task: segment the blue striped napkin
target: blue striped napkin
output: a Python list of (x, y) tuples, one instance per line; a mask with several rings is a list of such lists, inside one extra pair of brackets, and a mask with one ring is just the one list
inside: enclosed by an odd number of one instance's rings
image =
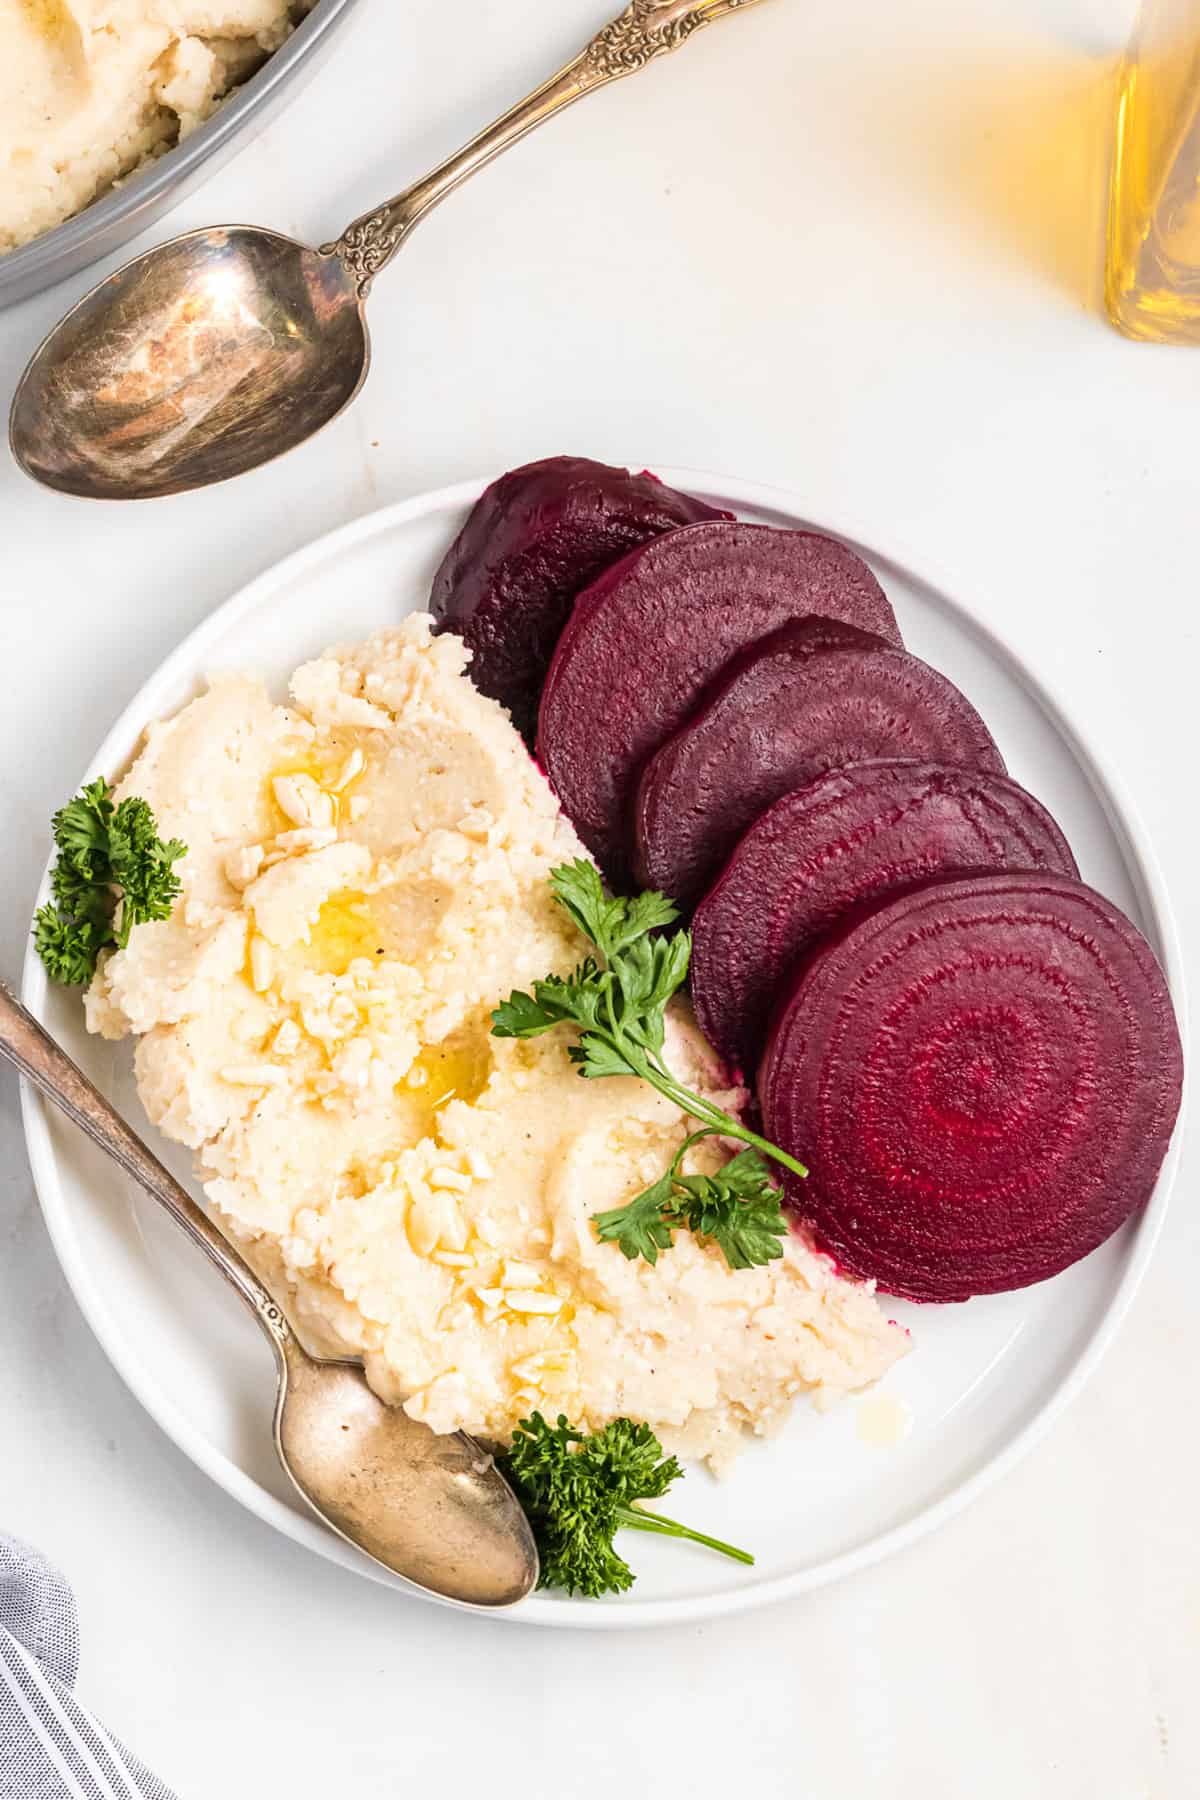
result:
[(39, 1553), (21, 1541), (0, 1535), (0, 1800), (175, 1800), (172, 1792), (121, 1745), (73, 1696), (79, 1656), (79, 1636), (74, 1596), (64, 1579)]

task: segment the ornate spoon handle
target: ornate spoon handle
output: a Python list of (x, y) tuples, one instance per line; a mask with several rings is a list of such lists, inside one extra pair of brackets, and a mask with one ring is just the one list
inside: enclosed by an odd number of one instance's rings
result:
[(245, 1300), (278, 1353), (290, 1347), (292, 1334), (283, 1314), (263, 1284), (208, 1217), (74, 1063), (0, 981), (0, 1056), (8, 1060), (38, 1091), (55, 1104), (167, 1211)]
[(387, 266), (417, 222), (461, 183), (533, 129), (591, 91), (639, 70), (656, 57), (681, 46), (696, 30), (728, 14), (756, 4), (758, 0), (631, 0), (630, 4), (556, 74), (412, 187), (355, 220), (335, 242), (322, 246), (322, 254), (338, 256), (357, 281), (360, 295), (365, 297), (376, 275)]

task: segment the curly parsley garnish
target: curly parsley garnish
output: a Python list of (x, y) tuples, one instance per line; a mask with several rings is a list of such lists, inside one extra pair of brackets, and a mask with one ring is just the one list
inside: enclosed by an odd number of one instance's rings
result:
[[(670, 1248), (674, 1229), (684, 1228), (719, 1245), (732, 1269), (761, 1265), (780, 1256), (786, 1227), (764, 1155), (803, 1178), (808, 1172), (799, 1162), (675, 1079), (663, 1062), (666, 1004), (686, 979), (691, 949), (690, 932), (663, 933), (678, 917), (678, 908), (664, 895), (649, 890), (631, 899), (607, 896), (595, 866), (581, 859), (551, 871), (554, 896), (599, 953), (583, 961), (568, 978), (553, 976), (535, 983), (532, 994), (516, 991), (493, 1012), (493, 1034), (499, 1037), (532, 1038), (563, 1024), (576, 1027), (580, 1038), (567, 1052), (585, 1079), (632, 1075), (645, 1080), (704, 1127), (685, 1140), (666, 1175), (623, 1207), (595, 1217), (600, 1239), (617, 1243), (626, 1257), (656, 1262), (659, 1251)], [(712, 1176), (683, 1175), (682, 1162), (689, 1147), (708, 1135), (731, 1138), (749, 1146)]]
[(755, 1559), (748, 1553), (643, 1508), (638, 1501), (660, 1498), (683, 1472), (675, 1457), (664, 1457), (661, 1444), (649, 1426), (621, 1417), (590, 1437), (572, 1428), (563, 1414), (552, 1427), (538, 1411), (517, 1426), (510, 1449), (499, 1462), (529, 1518), (539, 1550), (541, 1566), (539, 1586), (560, 1588), (589, 1597), (626, 1591), (634, 1582), (633, 1572), (612, 1545), (616, 1530), (630, 1528), (690, 1540), (749, 1565)]
[(58, 856), (51, 877), (52, 901), (38, 910), (34, 925), (35, 947), (53, 981), (78, 986), (92, 979), (100, 951), (109, 947), (125, 948), (135, 924), (167, 918), (182, 886), (174, 865), (187, 851), (180, 840), (161, 841), (152, 811), (144, 799), (129, 796), (114, 808), (110, 784), (100, 777), (55, 814), (51, 825)]

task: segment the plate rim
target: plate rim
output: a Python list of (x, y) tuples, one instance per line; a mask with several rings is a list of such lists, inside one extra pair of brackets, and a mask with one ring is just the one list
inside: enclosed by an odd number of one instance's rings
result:
[[(757, 1578), (726, 1592), (658, 1600), (625, 1596), (612, 1604), (535, 1595), (516, 1608), (487, 1617), (550, 1628), (626, 1629), (723, 1617), (830, 1585), (877, 1564), (937, 1530), (1010, 1472), (1045, 1436), (1088, 1381), (1116, 1336), (1140, 1285), (1162, 1229), (1182, 1151), (1189, 1084), (1186, 1077), (1179, 1118), (1151, 1198), (1135, 1227), (1127, 1259), (1101, 1316), (1054, 1387), (982, 1466), (916, 1514), (809, 1568)], [(985, 585), (944, 569), (890, 530), (881, 542), (851, 511), (811, 521), (798, 491), (706, 471), (654, 464), (662, 479), (676, 487), (827, 532), (899, 568), (933, 595), (1020, 681), (1067, 743), (1107, 816), (1159, 953), (1186, 1041), (1188, 1005), (1178, 926), (1156, 852), (1123, 779), (1077, 725), (1067, 704), (1051, 690), (1023, 652), (991, 626), (979, 601)], [(261, 1521), (346, 1571), (441, 1605), (456, 1605), (384, 1577), (367, 1562), (347, 1561), (344, 1545), (314, 1517), (294, 1511), (208, 1442), (163, 1389), (144, 1377), (99, 1286), (93, 1284), (72, 1228), (42, 1099), (21, 1081), (22, 1120), (35, 1190), (56, 1256), (75, 1301), (112, 1366), (146, 1412), (190, 1461)], [(392, 502), (334, 528), (263, 568), (198, 623), (151, 673), (114, 722), (80, 780), (108, 771), (152, 715), (143, 697), (204, 666), (204, 650), (257, 608), (270, 591), (365, 540), (420, 519), (471, 505), (494, 477), (468, 479)], [(42, 1020), (50, 984), (29, 940), (22, 973), (21, 998), (35, 1017)], [(35, 906), (47, 895), (49, 861), (38, 888)]]

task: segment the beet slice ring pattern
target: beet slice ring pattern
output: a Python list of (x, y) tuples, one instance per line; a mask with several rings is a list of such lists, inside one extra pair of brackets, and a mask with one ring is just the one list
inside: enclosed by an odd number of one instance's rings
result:
[(627, 886), (630, 876), (627, 828), (635, 781), (645, 760), (693, 711), (708, 684), (739, 650), (788, 621), (816, 614), (848, 623), (898, 645), (899, 634), (889, 602), (866, 564), (847, 547), (818, 534), (737, 523), (693, 525), (655, 539), (608, 570), (580, 595), (560, 639), (545, 683), (539, 717), (538, 754), (564, 809), (614, 885)]
[(994, 871), (1043, 869), (1074, 876), (1077, 868), (1062, 832), (1042, 804), (1019, 785), (1001, 776), (930, 762), (878, 760), (831, 772), (777, 802), (744, 834), (718, 880), (702, 900), (693, 918), (692, 997), (700, 1027), (733, 1069), (753, 1070), (764, 1041), (771, 1009), (783, 983), (823, 936), (844, 924), (852, 910), (881, 902), (926, 881)]
[(776, 1018), (762, 1062), (759, 1093), (769, 1137), (810, 1166), (809, 1180), (789, 1183), (789, 1199), (820, 1242), (850, 1274), (873, 1278), (888, 1292), (921, 1301), (955, 1301), (1044, 1281), (1096, 1248), (1150, 1197), (1181, 1101), (1182, 1056), (1178, 1029), (1164, 977), (1145, 939), (1113, 904), (1071, 877), (1045, 875), (996, 875), (929, 886), (890, 902), (830, 941), (803, 967)]
[(485, 489), (445, 557), (433, 581), (430, 608), (440, 629), (461, 635), (474, 653), (469, 674), (479, 690), (507, 707), (523, 736), (533, 742), (542, 683), (559, 635), (578, 593), (601, 571), (650, 538), (678, 527), (732, 516), (670, 488), (649, 473), (638, 474), (582, 458), (558, 456), (512, 470)]
[(1004, 761), (978, 712), (950, 680), (919, 659), (891, 646), (811, 649), (805, 622), (786, 625), (736, 657), (712, 686), (696, 713), (649, 759), (639, 780), (633, 815), (635, 876), (641, 886), (659, 889), (690, 910), (715, 879), (743, 834), (767, 808), (791, 790), (806, 786), (826, 770), (875, 759), (907, 758), (959, 764), (1003, 775)]

